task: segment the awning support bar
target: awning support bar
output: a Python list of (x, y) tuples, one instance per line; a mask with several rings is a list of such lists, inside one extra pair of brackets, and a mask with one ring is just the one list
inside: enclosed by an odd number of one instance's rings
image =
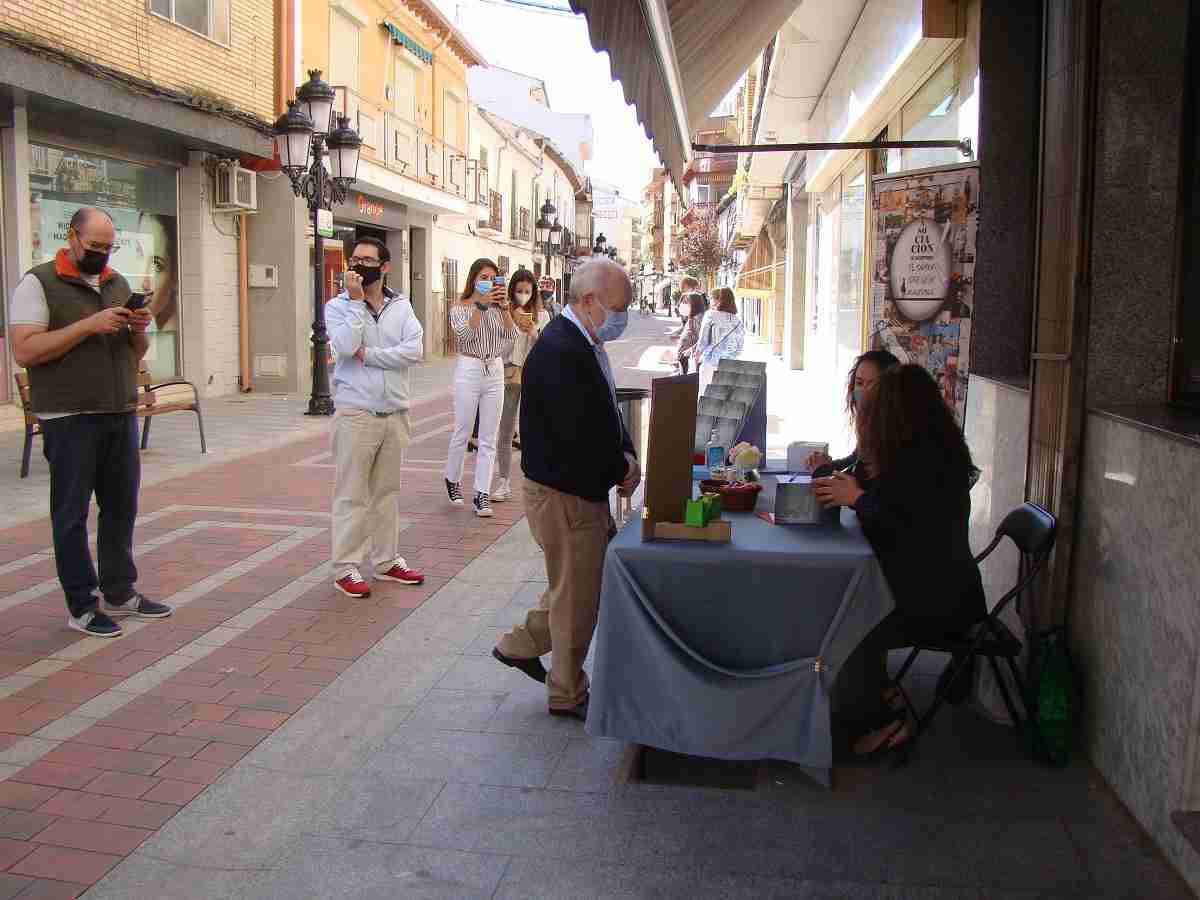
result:
[(692, 150), (698, 152), (729, 153), (785, 152), (856, 150), (881, 149), (913, 149), (954, 148), (970, 159), (974, 158), (972, 143), (969, 138), (964, 140), (894, 141), (827, 142), (730, 145), (692, 144)]

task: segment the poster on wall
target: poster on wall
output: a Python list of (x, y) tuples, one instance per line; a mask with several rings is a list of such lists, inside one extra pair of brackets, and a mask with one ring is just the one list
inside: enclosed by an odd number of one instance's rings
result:
[(868, 323), (870, 348), (889, 350), (903, 362), (921, 364), (932, 374), (961, 426), (964, 422), (973, 310), (979, 187), (979, 171), (977, 163), (882, 176), (873, 178), (874, 234), (874, 269), (871, 276)]

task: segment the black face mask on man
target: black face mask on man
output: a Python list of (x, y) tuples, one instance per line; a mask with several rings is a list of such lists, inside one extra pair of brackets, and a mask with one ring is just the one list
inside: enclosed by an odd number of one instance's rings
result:
[(543, 301), (547, 301), (553, 298), (555, 292), (551, 290), (541, 290), (539, 293), (540, 297)]
[(355, 266), (351, 269), (361, 277), (363, 288), (368, 287), (378, 281), (382, 276), (382, 266), (377, 266), (371, 267), (360, 264)]
[(80, 271), (89, 275), (99, 275), (107, 266), (109, 259), (109, 253), (90, 249), (84, 249), (82, 255), (79, 259), (77, 264)]

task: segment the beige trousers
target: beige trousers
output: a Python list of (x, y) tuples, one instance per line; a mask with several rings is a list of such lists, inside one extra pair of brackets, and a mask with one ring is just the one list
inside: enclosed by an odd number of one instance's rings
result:
[(411, 438), (408, 412), (399, 412), (387, 417), (379, 417), (363, 410), (338, 408), (334, 416), (332, 448), (335, 467), (335, 483), (332, 510), (333, 541), (332, 556), (334, 576), (339, 578), (350, 567), (360, 568), (372, 562), (385, 571), (399, 554), (399, 499), (404, 452)]
[(589, 680), (582, 668), (596, 627), (604, 557), (612, 527), (608, 504), (590, 502), (527, 480), (524, 485), (526, 514), (534, 537), (544, 553), (549, 584), (538, 605), (528, 611), (524, 623), (515, 626), (499, 640), (498, 648), (505, 656), (526, 659), (552, 652), (552, 662), (547, 681), (549, 707), (568, 708), (578, 705), (588, 696)]

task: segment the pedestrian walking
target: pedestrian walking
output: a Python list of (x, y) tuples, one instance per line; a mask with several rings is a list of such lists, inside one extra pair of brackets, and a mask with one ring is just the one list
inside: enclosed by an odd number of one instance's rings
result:
[(511, 352), (517, 329), (512, 317), (505, 287), (495, 284), (499, 268), (490, 260), (482, 257), (472, 264), (463, 294), (450, 313), (450, 324), (457, 341), (459, 354), (454, 383), (454, 429), (450, 442), (445, 473), (445, 486), (450, 504), (462, 506), (461, 483), (467, 449), (477, 412), (480, 418), (473, 505), (477, 517), (491, 517), (490, 490), (496, 455), (496, 440), (502, 411), (504, 388), (504, 358)]
[(522, 393), (523, 367), (528, 354), (541, 332), (552, 319), (542, 307), (540, 298), (536, 296), (534, 275), (527, 270), (521, 270), (514, 274), (509, 284), (509, 300), (517, 330), (512, 349), (505, 359), (504, 401), (497, 441), (497, 459), (498, 481), (490, 499), (496, 502), (503, 502), (511, 499), (510, 473), (515, 433)]
[[(615, 530), (609, 508), (609, 490), (617, 485), (625, 496), (634, 492), (642, 476), (632, 443), (620, 417), (611, 365), (602, 341), (620, 337), (632, 299), (632, 286), (622, 267), (609, 259), (598, 259), (582, 265), (572, 280), (570, 305), (545, 328), (524, 362), (521, 412), (522, 454), (526, 513), (534, 537), (544, 553), (549, 584), (538, 605), (528, 611), (524, 621), (502, 636), (492, 654), (497, 660), (547, 684), (549, 713), (586, 720), (589, 684), (583, 665), (596, 625), (605, 549)], [(548, 677), (539, 657), (552, 652), (552, 665)]]
[(676, 347), (676, 359), (682, 374), (688, 374), (693, 352), (700, 335), (700, 327), (704, 313), (703, 301), (699, 292), (691, 292), (682, 298), (681, 304), (688, 312), (688, 316), (678, 339)]
[(330, 340), (337, 354), (333, 380), (335, 407), (332, 442), (335, 471), (333, 510), (333, 559), (336, 589), (355, 599), (370, 596), (370, 586), (362, 576), (373, 565), (376, 579), (420, 586), (425, 580), (399, 553), (401, 472), (405, 450), (411, 441), (409, 368), (423, 360), (423, 330), (408, 299), (386, 288), (384, 278), (390, 270), (390, 252), (384, 243), (371, 237), (356, 240), (345, 276), (345, 289), (326, 305), (325, 314)]
[(712, 381), (721, 359), (737, 358), (743, 350), (745, 330), (744, 323), (738, 316), (734, 295), (731, 289), (723, 286), (714, 293), (715, 306), (704, 313), (700, 328), (700, 336), (695, 346), (693, 355), (697, 362), (699, 374), (699, 390), (702, 395)]
[[(101, 209), (84, 206), (71, 217), (65, 245), (52, 260), (30, 269), (12, 294), (9, 331), (14, 361), (28, 370), (32, 408), (41, 423), (44, 453), (50, 467), (50, 509), (57, 576), (66, 598), (69, 627), (92, 636), (110, 638), (123, 634), (113, 616), (158, 619), (172, 615), (172, 607), (149, 599), (136, 590), (137, 574), (132, 545), (141, 482), (136, 410), (139, 364), (149, 348), (146, 333), (152, 318), (148, 295), (133, 294), (125, 278), (108, 265), (116, 238), (113, 220)], [(99, 574), (89, 549), (87, 521), (93, 494), (99, 510), (97, 543)]]

